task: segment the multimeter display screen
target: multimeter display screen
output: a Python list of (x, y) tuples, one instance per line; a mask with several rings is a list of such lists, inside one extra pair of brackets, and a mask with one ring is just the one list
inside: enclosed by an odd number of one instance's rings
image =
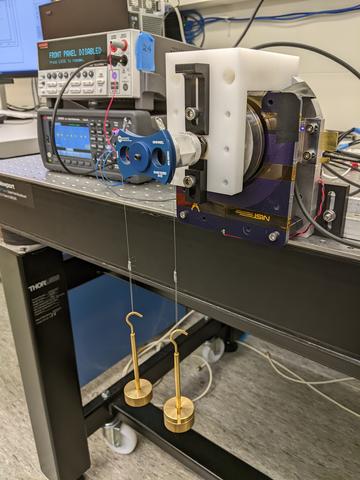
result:
[(55, 124), (55, 141), (58, 151), (61, 156), (76, 157), (76, 158), (91, 159), (90, 140), (90, 131), (88, 126), (81, 124), (64, 124), (59, 122)]
[(44, 70), (70, 68), (76, 68), (85, 63), (95, 60), (107, 60), (107, 39), (106, 35), (96, 35), (94, 36), (88, 36), (50, 41), (46, 41), (38, 43), (38, 48), (39, 66), (40, 70)]

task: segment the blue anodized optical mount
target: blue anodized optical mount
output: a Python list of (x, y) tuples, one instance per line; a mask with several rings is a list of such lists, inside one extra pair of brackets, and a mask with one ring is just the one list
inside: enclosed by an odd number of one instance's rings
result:
[(162, 184), (170, 183), (175, 172), (176, 166), (176, 152), (173, 140), (168, 130), (162, 129), (155, 133), (149, 136), (140, 136), (125, 129), (120, 129), (117, 133), (117, 138), (115, 146), (118, 156), (118, 164), (120, 172), (125, 180), (135, 176), (142, 175), (153, 179)]

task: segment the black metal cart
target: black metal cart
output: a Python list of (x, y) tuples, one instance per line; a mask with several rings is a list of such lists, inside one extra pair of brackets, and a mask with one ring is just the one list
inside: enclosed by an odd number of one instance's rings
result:
[[(2, 242), (0, 246), (0, 265), (17, 353), (41, 467), (50, 480), (76, 480), (90, 467), (87, 437), (117, 415), (206, 479), (263, 479), (267, 477), (194, 431), (179, 435), (168, 432), (162, 424), (162, 412), (152, 404), (136, 410), (125, 405), (122, 392), (128, 378), (121, 379), (108, 390), (83, 407), (81, 401), (67, 297), (68, 290), (104, 273), (128, 277), (127, 253), (124, 229), (124, 203), (131, 246), (133, 280), (172, 299), (174, 294), (174, 258), (173, 237), (175, 206), (173, 187), (153, 185), (117, 187), (118, 195), (98, 180), (46, 172), (39, 156), (0, 161), (0, 223), (5, 229), (39, 243), (32, 245), (10, 246)], [(183, 359), (207, 340), (215, 336), (231, 341), (231, 329), (243, 330), (352, 376), (360, 379), (360, 323), (357, 318), (360, 287), (360, 251), (318, 237), (293, 241), (284, 249), (261, 247), (190, 226), (176, 224), (177, 247), (178, 299), (180, 303), (209, 317), (193, 326), (188, 337), (178, 338)], [(172, 351), (170, 345), (141, 365), (141, 375), (153, 382), (172, 369)]]

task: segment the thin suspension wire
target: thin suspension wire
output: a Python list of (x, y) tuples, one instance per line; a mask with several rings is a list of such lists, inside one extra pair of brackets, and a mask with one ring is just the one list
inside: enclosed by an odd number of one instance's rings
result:
[(134, 302), (133, 281), (132, 266), (130, 250), (129, 233), (127, 215), (127, 211), (125, 203), (123, 206), (124, 212), (125, 229), (126, 241), (127, 251), (128, 261), (129, 283), (130, 300), (131, 306), (131, 311), (134, 311)]
[[(130, 249), (129, 232), (127, 215), (127, 211), (125, 203), (123, 205), (124, 215), (125, 231), (127, 252), (128, 262), (127, 266), (129, 275), (129, 289), (130, 297), (131, 311), (134, 311), (134, 300), (133, 281), (132, 266)], [(106, 127), (106, 122), (113, 102), (116, 94), (116, 86), (115, 84), (112, 97), (108, 105), (106, 112), (104, 121), (103, 128), (108, 146), (112, 147), (113, 152), (117, 152), (107, 134)], [(112, 64), (110, 60), (110, 71), (112, 76), (113, 69)], [(111, 59), (111, 44), (110, 47), (110, 53), (109, 57), (111, 61)], [(123, 176), (121, 177), (122, 185), (124, 182)], [(103, 180), (104, 178), (102, 173)]]
[(173, 235), (174, 257), (174, 270), (173, 274), (174, 282), (174, 293), (175, 293), (174, 297), (175, 307), (175, 323), (179, 322), (178, 321), (178, 286), (177, 265), (177, 252), (176, 231), (176, 218), (174, 215), (173, 222)]

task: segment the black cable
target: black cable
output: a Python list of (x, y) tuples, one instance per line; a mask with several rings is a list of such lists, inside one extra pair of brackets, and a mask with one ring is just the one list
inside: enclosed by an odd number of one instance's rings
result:
[(36, 93), (36, 95), (35, 96), (34, 87), (34, 83), (35, 79), (31, 79), (31, 91), (33, 102), (33, 106), (29, 107), (24, 107), (11, 104), (7, 103), (6, 108), (9, 110), (17, 112), (32, 112), (36, 110), (39, 106), (39, 100)]
[(339, 135), (338, 142), (339, 143), (345, 138), (353, 132), (354, 128), (353, 126), (352, 128), (344, 132), (343, 132)]
[(203, 48), (204, 46), (205, 41), (206, 37), (206, 34), (205, 29), (204, 27), (202, 35), (202, 39), (199, 45), (200, 48)]
[[(50, 137), (51, 148), (57, 159), (66, 172), (71, 174), (75, 173), (70, 170), (63, 161), (60, 156), (58, 152), (55, 140), (55, 128), (57, 112), (64, 93), (66, 89), (77, 74), (85, 68), (97, 64), (107, 64), (107, 61), (103, 60), (93, 60), (86, 63), (77, 68), (70, 76), (63, 86), (56, 99), (53, 111), (51, 120)], [(87, 175), (96, 171), (95, 169), (87, 172), (83, 172), (82, 175)]]
[(353, 152), (345, 151), (341, 151), (340, 154), (348, 158), (348, 161), (351, 161), (355, 163), (359, 163), (360, 161), (360, 155)]
[(31, 112), (35, 111), (36, 106), (35, 105), (32, 107), (20, 107), (15, 105), (9, 104), (7, 104), (7, 109), (12, 110), (10, 111), (21, 112)]
[(356, 163), (360, 163), (360, 155), (354, 154), (349, 153), (351, 152), (346, 152), (340, 151), (342, 152), (325, 152), (323, 153), (323, 157), (348, 162)]
[[(200, 20), (197, 18), (196, 18), (194, 14), (195, 12), (191, 13), (185, 13), (184, 16), (185, 21), (189, 20), (187, 19), (191, 19), (195, 22), (197, 22)], [(205, 27), (202, 32), (202, 38), (200, 43), (198, 47), (201, 48), (203, 48), (205, 41), (206, 38)], [(200, 15), (199, 17), (200, 19)]]
[(258, 50), (274, 47), (286, 47), (297, 48), (307, 50), (316, 53), (325, 57), (340, 65), (351, 73), (355, 76), (360, 80), (360, 72), (343, 60), (333, 54), (319, 48), (309, 45), (301, 43), (291, 42), (271, 42), (262, 44), (252, 48)]
[(358, 195), (360, 192), (360, 188), (358, 189), (357, 189), (350, 193), (349, 194), (348, 196), (351, 197)]
[[(330, 165), (334, 165), (335, 166), (338, 168), (342, 168), (343, 170), (347, 170), (351, 169), (351, 171), (354, 171), (359, 172), (359, 169), (346, 164), (340, 161), (334, 161), (334, 160), (330, 162)], [(360, 188), (357, 188), (357, 189), (351, 192), (350, 192), (348, 196), (351, 197), (358, 195), (360, 192)], [(347, 180), (344, 176), (341, 176), (341, 179), (344, 180), (345, 183)]]
[(329, 164), (323, 164), (323, 167), (327, 170), (333, 175), (337, 177), (346, 183), (359, 189), (360, 189), (360, 184), (355, 182), (354, 181), (344, 177), (335, 170), (332, 168), (327, 165)]
[(300, 208), (300, 209), (305, 217), (314, 227), (318, 232), (323, 234), (324, 236), (343, 244), (350, 247), (356, 248), (360, 248), (360, 242), (350, 240), (339, 237), (333, 234), (324, 228), (315, 221), (307, 210), (302, 200), (301, 194), (296, 183), (295, 184), (295, 197)]
[(239, 46), (242, 41), (246, 35), (254, 21), (258, 12), (264, 1), (265, 0), (260, 0), (258, 4), (250, 18), (244, 30), (236, 42), (233, 46), (234, 48)]
[[(333, 54), (319, 48), (307, 44), (292, 42), (268, 42), (254, 47), (254, 49), (259, 50), (274, 47), (287, 47), (303, 49), (316, 53), (325, 57), (338, 64), (347, 70), (360, 80), (360, 72), (343, 60)], [(295, 186), (295, 197), (304, 216), (314, 227), (317, 231), (321, 233), (325, 236), (349, 247), (360, 248), (360, 242), (353, 241), (344, 239), (333, 234), (324, 228), (315, 221), (307, 210), (302, 200), (301, 196), (296, 183)], [(345, 178), (325, 164), (323, 166), (333, 174), (343, 180)], [(360, 184), (355, 184), (359, 189), (357, 192), (353, 192), (351, 196), (356, 193), (360, 193)], [(350, 184), (347, 178), (346, 181)]]
[(331, 165), (338, 166), (340, 169), (340, 166), (343, 170), (347, 170), (350, 168), (353, 170), (359, 171), (358, 167), (354, 167), (351, 165), (350, 165), (343, 161), (339, 160), (330, 160), (329, 163)]
[[(332, 164), (330, 165), (336, 164), (337, 166), (342, 165), (346, 166), (347, 169), (351, 168), (352, 171), (356, 171), (359, 172), (358, 168), (352, 166), (345, 163), (346, 162), (336, 161), (332, 160), (330, 163)], [(357, 188), (357, 189), (349, 193), (349, 197), (352, 197), (358, 195), (360, 192), (360, 188)], [(357, 163), (359, 164), (360, 162), (352, 159), (350, 160), (347, 159), (346, 161), (348, 162)], [(360, 143), (360, 140), (356, 140), (358, 141), (354, 141), (351, 145)], [(348, 152), (347, 152), (348, 154), (350, 153)]]
[(351, 165), (346, 164), (346, 163), (339, 160), (332, 160), (328, 163), (331, 165), (335, 166), (340, 169), (345, 171), (350, 169), (353, 170), (359, 171), (358, 168), (350, 166)]

